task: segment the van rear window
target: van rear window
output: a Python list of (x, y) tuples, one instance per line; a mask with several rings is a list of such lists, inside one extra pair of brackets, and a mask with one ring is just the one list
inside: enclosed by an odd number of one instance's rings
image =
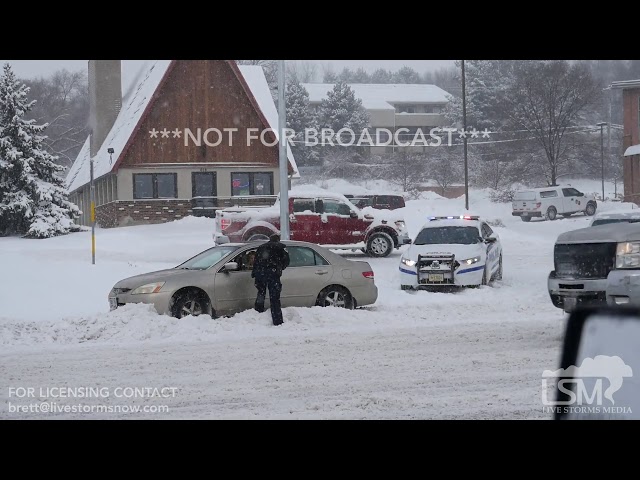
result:
[(546, 191), (540, 192), (540, 197), (542, 198), (546, 198), (557, 197), (558, 195), (557, 191), (553, 190), (551, 191)]
[(517, 192), (514, 197), (514, 200), (523, 200), (521, 201), (535, 200), (536, 196), (535, 192), (531, 191), (524, 191), (520, 192)]

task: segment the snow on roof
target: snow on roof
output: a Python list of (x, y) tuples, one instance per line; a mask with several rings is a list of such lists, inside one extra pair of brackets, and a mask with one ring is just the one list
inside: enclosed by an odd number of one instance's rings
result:
[(559, 236), (556, 243), (562, 244), (583, 243), (594, 243), (634, 241), (640, 240), (640, 224), (634, 223), (626, 223), (624, 224), (617, 224), (613, 227), (609, 225), (594, 226), (564, 233)]
[(334, 199), (351, 203), (349, 199), (344, 196), (343, 194), (321, 188), (314, 185), (301, 185), (295, 186), (289, 190), (289, 196), (312, 197), (320, 197)]
[[(116, 163), (117, 156), (112, 159), (106, 149), (112, 148), (117, 152), (122, 152), (160, 83), (172, 61), (168, 60), (148, 61), (139, 77), (139, 81), (128, 97), (123, 98), (123, 104), (120, 112), (111, 130), (94, 158), (94, 175), (96, 179), (112, 171)], [(239, 66), (240, 71), (264, 116), (272, 129), (277, 132), (278, 116), (262, 67), (258, 66)], [(90, 182), (90, 157), (89, 138), (87, 138), (73, 165), (70, 169), (66, 178), (67, 189), (71, 192)], [(287, 155), (294, 171), (294, 179), (299, 177), (298, 169), (289, 146), (287, 146)]]
[[(262, 67), (255, 65), (238, 65), (241, 72), (269, 125), (279, 139), (279, 115), (276, 107)], [(293, 178), (300, 178), (299, 171), (291, 150), (290, 146), (287, 141), (287, 157), (294, 171)]]
[(634, 145), (627, 148), (624, 154), (624, 156), (629, 156), (636, 155), (640, 154), (640, 144), (636, 145)]
[[(364, 108), (368, 110), (395, 110), (394, 104), (398, 103), (425, 104), (441, 104), (448, 103), (449, 93), (434, 85), (426, 84), (348, 84), (354, 91), (356, 97), (362, 100)], [(335, 84), (305, 83), (303, 85), (309, 94), (309, 103), (318, 103), (327, 96), (328, 92), (333, 88)]]
[(421, 228), (421, 230), (426, 228), (449, 227), (477, 227), (479, 228), (481, 220), (478, 219), (468, 220), (456, 218), (457, 219), (442, 219), (430, 220), (425, 223)]

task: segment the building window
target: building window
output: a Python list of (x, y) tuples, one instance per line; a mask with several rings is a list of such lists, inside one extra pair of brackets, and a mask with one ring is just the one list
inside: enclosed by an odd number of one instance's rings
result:
[(147, 199), (170, 198), (177, 198), (177, 173), (155, 173), (153, 174), (133, 174), (133, 195), (134, 199)]
[(235, 172), (231, 174), (232, 190), (232, 196), (239, 196), (262, 195), (274, 195), (273, 180), (273, 173), (256, 172), (254, 173)]
[(441, 112), (441, 106), (439, 105), (425, 105), (424, 108), (425, 113), (434, 114), (440, 114)]
[(396, 112), (399, 113), (416, 113), (416, 106), (412, 104), (404, 104), (402, 105), (396, 105)]

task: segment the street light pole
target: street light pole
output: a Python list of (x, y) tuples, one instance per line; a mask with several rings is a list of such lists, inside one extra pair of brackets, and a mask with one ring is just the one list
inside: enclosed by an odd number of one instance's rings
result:
[(464, 160), (464, 170), (465, 192), (465, 209), (469, 211), (469, 192), (468, 169), (468, 157), (467, 142), (466, 131), (467, 127), (466, 108), (466, 90), (465, 67), (465, 62), (463, 59), (461, 63), (462, 97), (463, 121), (463, 138)]
[(278, 60), (278, 101), (279, 125), (278, 129), (279, 145), (279, 172), (280, 194), (280, 235), (282, 240), (289, 240), (289, 205), (288, 190), (289, 186), (288, 171), (287, 146), (287, 140), (285, 136), (286, 120), (286, 112), (285, 89), (286, 85), (285, 78), (285, 60)]
[(95, 207), (95, 196), (94, 173), (94, 159), (92, 156), (90, 159), (90, 209), (91, 231), (92, 259), (92, 264), (95, 265), (95, 226), (96, 222)]
[(605, 125), (609, 125), (609, 130), (611, 125), (606, 122), (601, 122), (596, 125), (600, 127), (601, 151), (601, 170), (602, 192), (602, 201), (606, 200), (605, 199), (605, 176), (604, 155), (604, 139), (603, 128)]

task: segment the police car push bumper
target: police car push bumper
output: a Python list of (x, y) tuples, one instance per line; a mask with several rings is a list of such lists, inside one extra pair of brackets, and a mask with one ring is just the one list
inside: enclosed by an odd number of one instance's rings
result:
[[(485, 267), (485, 262), (480, 262), (470, 265), (461, 265), (454, 259), (453, 271), (449, 266), (441, 267), (441, 263), (436, 264), (435, 269), (433, 264), (439, 260), (434, 260), (430, 266), (425, 265), (418, 270), (417, 263), (411, 266), (406, 264), (401, 263), (400, 270), (400, 284), (416, 288), (423, 286), (476, 286), (482, 284)], [(424, 256), (419, 257), (424, 261)]]

